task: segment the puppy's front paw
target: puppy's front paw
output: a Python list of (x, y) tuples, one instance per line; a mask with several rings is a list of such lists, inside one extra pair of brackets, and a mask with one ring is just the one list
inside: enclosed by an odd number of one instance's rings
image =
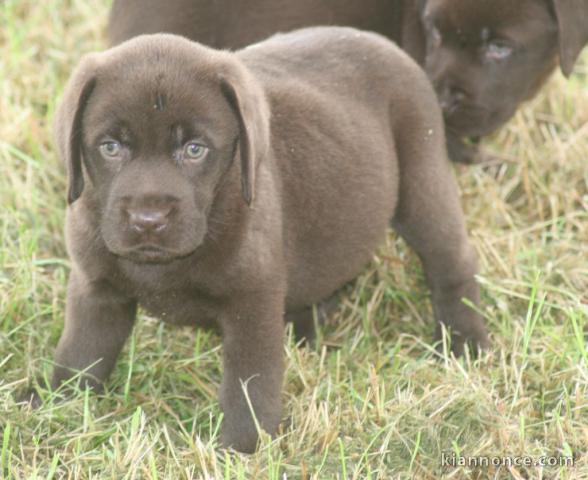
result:
[[(456, 357), (463, 356), (467, 345), (472, 356), (477, 357), (485, 350), (489, 349), (491, 345), (488, 336), (486, 328), (480, 316), (475, 314), (469, 318), (467, 322), (461, 322), (459, 331), (455, 329), (450, 332), (449, 344), (450, 350)], [(435, 340), (438, 346), (438, 351), (442, 353), (444, 349), (443, 342), (443, 329), (439, 323), (436, 333)]]
[(259, 436), (254, 424), (248, 418), (247, 421), (241, 419), (241, 420), (229, 422), (225, 421), (222, 428), (220, 438), (220, 443), (223, 448), (231, 448), (239, 452), (249, 454), (254, 453), (257, 447)]
[(280, 426), (280, 410), (279, 403), (272, 405), (273, 402), (262, 402), (254, 400), (256, 415), (254, 420), (249, 407), (244, 401), (227, 409), (226, 403), (223, 409), (225, 414), (221, 431), (220, 440), (221, 446), (225, 448), (231, 448), (242, 453), (255, 453), (259, 441), (260, 433), (265, 436), (268, 435), (274, 438), (277, 434)]
[(26, 391), (22, 392), (18, 395), (16, 399), (18, 403), (25, 407), (29, 406), (33, 409), (38, 409), (42, 405), (43, 401), (36, 388), (30, 387)]

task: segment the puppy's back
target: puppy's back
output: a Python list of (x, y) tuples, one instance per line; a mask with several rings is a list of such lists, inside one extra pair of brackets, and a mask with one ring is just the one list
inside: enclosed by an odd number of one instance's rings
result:
[(283, 32), (315, 25), (347, 25), (378, 32), (391, 38), (400, 38), (399, 26), (402, 13), (402, 2), (395, 0), (251, 0), (243, 1), (223, 0), (114, 0), (108, 24), (108, 35), (113, 46), (140, 34), (157, 33), (173, 33), (216, 48), (239, 48), (261, 40), (279, 31)]
[(379, 34), (347, 27), (328, 27), (324, 26), (307, 28), (283, 34), (277, 34), (264, 41), (249, 46), (236, 53), (252, 69), (268, 79), (272, 77), (279, 81), (294, 77), (299, 82), (303, 80), (317, 87), (330, 87), (324, 94), (353, 90), (359, 95), (368, 86), (380, 85), (390, 90), (405, 77), (424, 76), (414, 61), (395, 44)]
[(350, 279), (368, 261), (395, 213), (403, 160), (408, 157), (401, 152), (406, 144), (410, 150), (416, 141), (432, 140), (436, 154), (423, 156), (423, 162), (431, 164), (431, 170), (446, 162), (441, 115), (432, 88), (421, 69), (393, 43), (378, 35), (344, 27), (317, 27), (275, 36), (236, 53), (262, 85), (271, 106), (271, 125), (273, 162), (277, 167), (282, 184), (284, 238), (286, 245), (289, 285), (288, 307), (299, 307), (309, 300), (317, 301)]

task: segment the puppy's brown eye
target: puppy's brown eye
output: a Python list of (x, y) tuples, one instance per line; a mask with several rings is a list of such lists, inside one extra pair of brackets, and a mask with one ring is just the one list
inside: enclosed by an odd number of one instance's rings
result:
[(108, 141), (103, 143), (98, 147), (102, 155), (107, 158), (115, 158), (119, 156), (122, 150), (122, 147), (120, 143), (115, 141)]
[(209, 149), (203, 145), (195, 142), (190, 142), (185, 145), (184, 150), (184, 158), (193, 161), (197, 161), (203, 159), (208, 153)]

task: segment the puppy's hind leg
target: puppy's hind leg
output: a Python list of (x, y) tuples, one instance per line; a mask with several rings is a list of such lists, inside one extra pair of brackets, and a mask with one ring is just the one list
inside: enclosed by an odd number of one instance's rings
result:
[(427, 281), (431, 290), (434, 314), (437, 321), (437, 340), (441, 335), (441, 324), (449, 327), (451, 334), (451, 349), (457, 355), (462, 355), (466, 341), (475, 349), (488, 347), (488, 337), (481, 316), (473, 309), (464, 303), (465, 298), (477, 306), (479, 302), (479, 288), (474, 277), (477, 272), (477, 261), (476, 254), (468, 239), (457, 187), (450, 164), (447, 160), (440, 115), (436, 115), (436, 106), (432, 105), (429, 111), (420, 116), (417, 108), (413, 113), (420, 117), (404, 123), (405, 127), (396, 138), (400, 179), (397, 205), (392, 224), (397, 231), (417, 253), (422, 261)]
[(285, 322), (293, 322), (294, 334), (296, 342), (308, 346), (314, 346), (316, 338), (316, 332), (314, 314), (316, 309), (317, 320), (319, 325), (324, 325), (328, 318), (337, 310), (339, 303), (339, 296), (337, 293), (313, 306), (305, 307), (298, 310), (287, 312), (284, 317)]
[(293, 325), (295, 341), (304, 345), (309, 345), (313, 343), (316, 337), (316, 333), (314, 320), (313, 309), (312, 307), (305, 307), (299, 310), (288, 312), (283, 316), (286, 323), (292, 323)]

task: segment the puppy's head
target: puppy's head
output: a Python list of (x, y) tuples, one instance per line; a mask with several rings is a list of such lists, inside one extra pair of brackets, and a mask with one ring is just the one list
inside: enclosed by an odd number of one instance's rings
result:
[(491, 133), (512, 116), (521, 102), (532, 97), (559, 61), (564, 74), (568, 76), (579, 53), (588, 40), (588, 0), (421, 0), (421, 18), (426, 38), (426, 50), (425, 67), (435, 87), (442, 106), (448, 129), (460, 136), (478, 136)]
[(253, 201), (256, 167), (267, 152), (269, 141), (269, 109), (261, 87), (233, 54), (215, 51), (173, 35), (152, 35), (139, 37), (103, 53), (86, 56), (73, 74), (57, 112), (55, 128), (59, 151), (67, 166), (69, 178), (68, 203), (72, 203), (87, 196), (98, 212), (99, 232), (110, 252), (137, 262), (157, 263), (169, 261), (192, 253), (204, 240), (208, 231), (208, 217), (216, 197), (234, 169), (240, 169), (242, 198), (248, 205)]

